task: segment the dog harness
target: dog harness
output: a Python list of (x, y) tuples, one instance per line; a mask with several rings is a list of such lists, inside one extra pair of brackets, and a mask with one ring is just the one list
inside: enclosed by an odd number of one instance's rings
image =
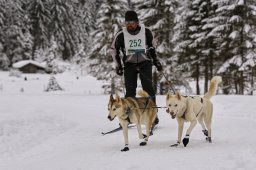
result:
[(200, 114), (203, 108), (203, 98), (201, 98), (201, 100), (202, 106), (200, 110), (197, 114), (196, 117)]
[[(200, 114), (203, 108), (203, 98), (201, 98), (201, 100), (202, 106), (200, 110), (196, 115), (196, 117)], [(182, 115), (181, 118), (185, 119), (185, 115), (187, 110), (187, 108)], [(191, 98), (194, 99), (193, 95)], [(186, 98), (189, 96), (184, 96)]]
[(125, 112), (125, 115), (127, 115), (127, 118), (124, 120), (127, 120), (129, 124), (133, 123), (131, 122), (129, 116), (131, 112), (131, 108), (129, 107), (128, 106)]

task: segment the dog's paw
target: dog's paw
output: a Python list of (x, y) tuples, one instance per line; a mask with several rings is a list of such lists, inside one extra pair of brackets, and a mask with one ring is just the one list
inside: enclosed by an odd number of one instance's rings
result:
[(207, 142), (212, 143), (211, 137), (206, 137), (206, 141), (209, 141)]
[(206, 137), (207, 135), (208, 137), (208, 131), (206, 130), (202, 130), (202, 131)]
[(184, 146), (185, 148), (189, 142), (189, 135), (186, 135), (185, 138), (184, 137), (182, 141)]
[(140, 143), (140, 146), (144, 146), (148, 143), (144, 141)]
[(121, 152), (124, 152), (129, 151), (129, 147), (125, 146), (127, 147), (124, 147), (122, 150), (121, 148)]

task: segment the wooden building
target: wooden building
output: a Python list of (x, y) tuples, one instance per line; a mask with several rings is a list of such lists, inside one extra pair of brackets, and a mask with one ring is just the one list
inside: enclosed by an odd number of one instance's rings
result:
[(13, 64), (13, 68), (17, 69), (23, 73), (32, 73), (45, 72), (46, 70), (46, 65), (33, 60), (23, 60), (18, 62), (17, 62)]

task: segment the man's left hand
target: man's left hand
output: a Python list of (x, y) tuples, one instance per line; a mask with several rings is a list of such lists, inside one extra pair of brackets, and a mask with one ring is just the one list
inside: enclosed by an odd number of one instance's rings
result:
[(162, 71), (163, 69), (162, 65), (158, 60), (154, 60), (153, 63), (156, 67), (158, 71)]

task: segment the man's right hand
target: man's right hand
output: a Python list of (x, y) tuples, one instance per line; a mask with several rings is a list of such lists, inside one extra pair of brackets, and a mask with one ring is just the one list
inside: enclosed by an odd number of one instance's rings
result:
[(117, 75), (122, 76), (123, 74), (123, 67), (122, 66), (118, 66), (117, 65), (116, 70)]
[(155, 65), (157, 69), (157, 71), (162, 71), (163, 69), (162, 64), (158, 61), (160, 60), (155, 59), (153, 62), (154, 66)]

